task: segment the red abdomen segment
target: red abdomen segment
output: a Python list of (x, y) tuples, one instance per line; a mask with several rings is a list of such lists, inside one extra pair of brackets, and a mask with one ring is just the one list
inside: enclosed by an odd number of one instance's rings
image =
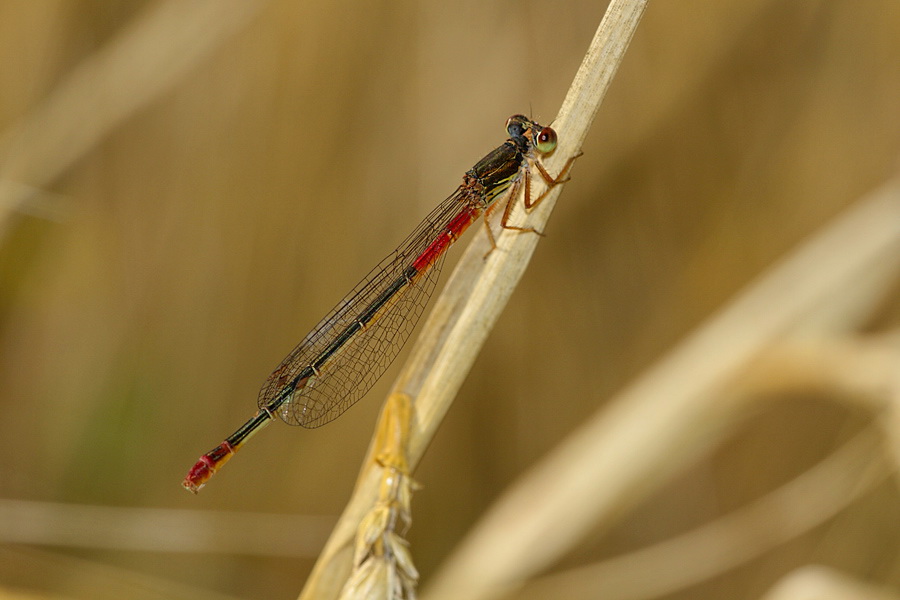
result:
[(201, 456), (184, 479), (182, 484), (184, 488), (196, 494), (205, 484), (237, 451), (249, 438), (268, 424), (274, 417), (272, 410), (267, 407), (258, 411), (255, 415), (233, 434), (212, 450)]
[(219, 445), (214, 449), (200, 457), (196, 464), (189, 471), (182, 484), (186, 489), (196, 494), (205, 484), (235, 453), (236, 449), (226, 440)]
[(481, 207), (469, 206), (463, 210), (449, 222), (445, 229), (419, 256), (412, 265), (418, 273), (424, 272), (449, 248), (474, 221), (478, 219), (482, 211)]

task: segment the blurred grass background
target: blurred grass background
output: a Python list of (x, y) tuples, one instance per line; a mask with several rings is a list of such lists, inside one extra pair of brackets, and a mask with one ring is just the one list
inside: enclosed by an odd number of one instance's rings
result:
[[(331, 516), (339, 514), (354, 482), (380, 404), (396, 366), (359, 405), (323, 430), (271, 427), (196, 498), (178, 485), (193, 461), (251, 415), (261, 381), (319, 318), (458, 184), (464, 171), (505, 138), (504, 119), (519, 112), (550, 122), (605, 10), (604, 2), (316, 3), (247, 1), (242, 17), (180, 76), (137, 104), (57, 173), (31, 152), (36, 182), (9, 219), (0, 246), (0, 498), (112, 506)], [(692, 1), (651, 3), (525, 279), (491, 337), (416, 477), (424, 486), (414, 499), (413, 550), (424, 580), (507, 483), (761, 270), (848, 204), (896, 173), (900, 139), (900, 6), (892, 0), (857, 2)], [(868, 421), (869, 415), (811, 397), (786, 398), (747, 422), (731, 442), (625, 517), (620, 526), (571, 555), (571, 565), (624, 552), (705, 522), (792, 478)], [(77, 70), (159, 13), (159, 2), (8, 0), (0, 8), (0, 171), (27, 153), (17, 131), (35, 119)], [(85, 589), (74, 583), (94, 571), (66, 565), (72, 560), (241, 597), (290, 598), (298, 591), (315, 558), (156, 552), (55, 546), (50, 554), (10, 545), (0, 584), (95, 599), (112, 578), (105, 569)], [(827, 525), (745, 566), (670, 598), (753, 598), (792, 568), (810, 562), (832, 564), (867, 579), (900, 586), (900, 509), (895, 488), (887, 485)], [(173, 30), (193, 11), (209, 11), (208, 33), (235, 7), (198, 1), (167, 4)], [(89, 127), (115, 108), (101, 102), (69, 106), (68, 121)], [(900, 312), (894, 297), (868, 323), (873, 332), (898, 325)], [(163, 31), (152, 42), (161, 49), (171, 42)], [(78, 142), (60, 135), (56, 148)]]

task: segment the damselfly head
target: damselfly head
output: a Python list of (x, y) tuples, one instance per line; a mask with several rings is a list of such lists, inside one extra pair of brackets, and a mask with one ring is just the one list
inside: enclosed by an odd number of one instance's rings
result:
[(533, 121), (527, 117), (519, 114), (511, 116), (507, 121), (506, 126), (511, 139), (527, 138), (529, 143), (541, 154), (547, 154), (551, 153), (555, 150), (557, 143), (557, 133), (550, 127), (543, 127)]

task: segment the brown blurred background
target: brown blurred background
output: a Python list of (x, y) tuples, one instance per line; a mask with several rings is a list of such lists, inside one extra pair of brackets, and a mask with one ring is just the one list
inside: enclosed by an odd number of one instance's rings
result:
[[(606, 7), (598, 2), (203, 2), (7, 0), (0, 7), (0, 172), (20, 189), (6, 192), (0, 256), (0, 499), (125, 508), (165, 508), (325, 517), (325, 527), (287, 529), (298, 545), (261, 554), (83, 547), (74, 540), (37, 546), (4, 544), (0, 585), (81, 598), (142, 596), (105, 590), (132, 580), (145, 591), (160, 585), (168, 597), (204, 596), (187, 586), (249, 598), (293, 598), (308, 574), (329, 519), (338, 515), (348, 497), (396, 364), (363, 402), (327, 428), (310, 431), (274, 424), (196, 498), (178, 485), (192, 462), (252, 414), (260, 382), (317, 320), (456, 186), (466, 169), (505, 138), (504, 120), (516, 112), (551, 121)], [(528, 272), (490, 338), (418, 472), (410, 541), (424, 581), (508, 483), (763, 269), (853, 201), (895, 174), (900, 145), (900, 5), (894, 0), (860, 2), (651, 2)], [(566, 567), (625, 552), (704, 523), (790, 480), (871, 419), (867, 414), (813, 397), (790, 397), (770, 405), (743, 425), (734, 439), (566, 559)], [(747, 564), (669, 598), (756, 598), (790, 569), (812, 562), (832, 565), (867, 580), (900, 586), (900, 508), (895, 487), (886, 483), (833, 521)], [(108, 89), (90, 80), (116, 54), (128, 59)], [(876, 332), (899, 323), (896, 298), (866, 325)], [(197, 542), (188, 518), (180, 534)], [(86, 81), (88, 93), (65, 92)], [(141, 47), (128, 41), (149, 32)]]

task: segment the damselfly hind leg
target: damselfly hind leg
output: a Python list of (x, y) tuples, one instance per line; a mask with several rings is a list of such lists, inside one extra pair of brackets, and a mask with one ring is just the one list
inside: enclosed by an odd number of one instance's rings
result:
[[(484, 211), (483, 221), (491, 248), (485, 253), (483, 258), (487, 259), (492, 252), (497, 249), (496, 241), (491, 229), (490, 220), (492, 213), (500, 204), (499, 202), (494, 202)], [(517, 196), (520, 184), (520, 180), (516, 179), (505, 193), (505, 203), (507, 208), (504, 211), (503, 221), (507, 218), (506, 214), (510, 205)]]

